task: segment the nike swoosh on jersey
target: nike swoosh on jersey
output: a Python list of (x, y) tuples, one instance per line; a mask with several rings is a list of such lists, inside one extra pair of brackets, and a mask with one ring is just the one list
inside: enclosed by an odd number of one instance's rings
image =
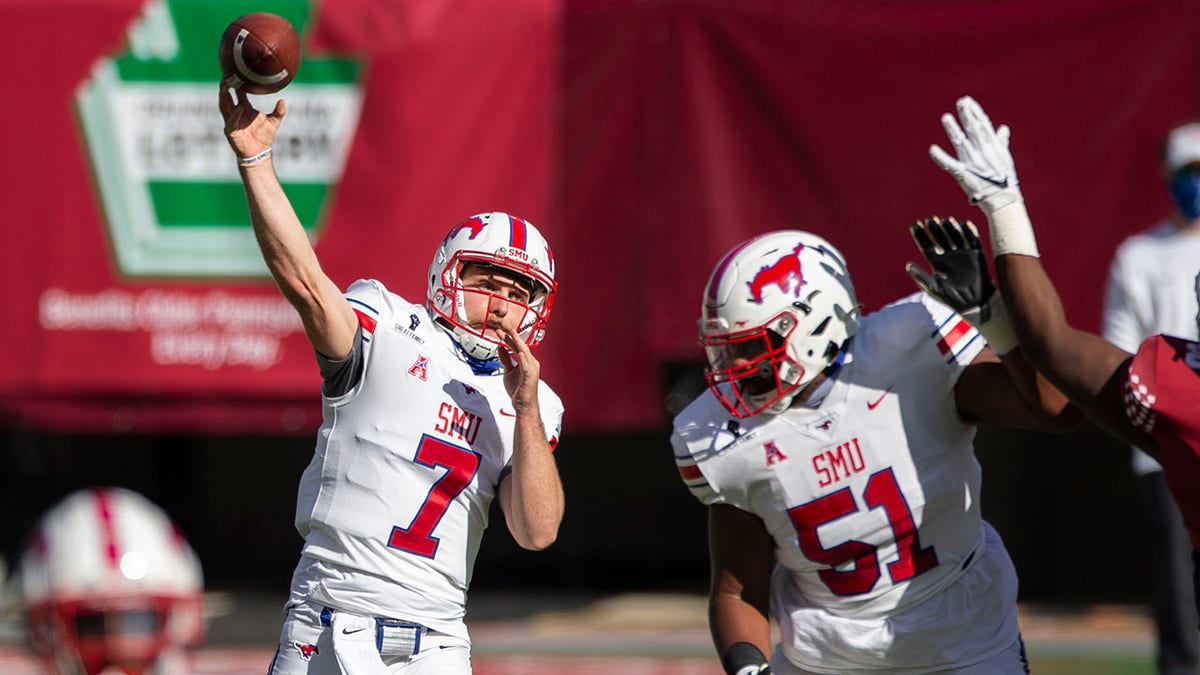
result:
[(879, 398), (874, 401), (868, 401), (867, 406), (869, 410), (873, 410), (880, 405), (885, 398), (890, 393), (891, 387), (888, 387)]
[(355, 629), (345, 628), (343, 629), (342, 633), (346, 635), (355, 634), (362, 631), (367, 630), (367, 627), (360, 627)]

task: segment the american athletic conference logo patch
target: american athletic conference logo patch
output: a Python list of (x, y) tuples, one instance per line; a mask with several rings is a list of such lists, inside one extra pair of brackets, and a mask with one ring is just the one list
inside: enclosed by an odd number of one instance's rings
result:
[(429, 359), (424, 355), (418, 355), (417, 359), (408, 370), (408, 375), (416, 377), (422, 381), (427, 381), (429, 363)]

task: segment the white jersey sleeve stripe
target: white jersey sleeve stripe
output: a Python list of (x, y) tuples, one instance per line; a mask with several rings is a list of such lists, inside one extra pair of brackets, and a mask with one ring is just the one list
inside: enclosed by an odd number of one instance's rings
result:
[(958, 314), (952, 314), (940, 323), (931, 336), (940, 352), (947, 357), (947, 363), (951, 363), (959, 359), (980, 336), (977, 330)]
[(350, 303), (359, 323), (363, 330), (363, 342), (370, 342), (377, 326), (379, 313), (376, 309), (357, 299), (348, 297), (347, 300)]
[(369, 312), (372, 317), (379, 317), (379, 311), (370, 305), (362, 301), (352, 297), (347, 297), (347, 300), (352, 304), (361, 307)]
[(711, 504), (717, 496), (711, 485), (710, 485), (696, 461), (692, 456), (675, 456), (678, 471), (682, 481), (688, 488), (691, 493), (704, 504)]

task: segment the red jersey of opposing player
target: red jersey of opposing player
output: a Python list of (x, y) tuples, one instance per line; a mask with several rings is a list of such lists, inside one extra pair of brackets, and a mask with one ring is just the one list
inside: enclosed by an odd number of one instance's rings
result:
[(1200, 343), (1174, 337), (1155, 335), (1144, 341), (1133, 358), (1124, 383), (1125, 411), (1130, 423), (1156, 439), (1159, 449), (1159, 460), (1164, 468), (1164, 475), (1182, 514), (1194, 548), (1200, 551), (1200, 492), (1195, 487), (1200, 484)]

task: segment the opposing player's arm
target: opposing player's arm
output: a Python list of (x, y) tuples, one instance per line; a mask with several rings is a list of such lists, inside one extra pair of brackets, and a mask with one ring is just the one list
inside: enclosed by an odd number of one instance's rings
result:
[(555, 542), (564, 511), (564, 496), (561, 481), (542, 419), (538, 396), (540, 377), (540, 365), (516, 330), (501, 329), (507, 348), (499, 350), (504, 373), (504, 381), (516, 415), (513, 443), (512, 471), (500, 481), (498, 496), (510, 532), (519, 545), (530, 550), (543, 550)]
[(942, 123), (954, 151), (954, 156), (935, 145), (929, 148), (932, 160), (953, 176), (967, 195), (987, 216), (1000, 291), (1008, 311), (1012, 328), (1027, 359), (1091, 419), (1142, 448), (1153, 449), (1158, 444), (1131, 424), (1123, 408), (1123, 382), (1128, 371), (1130, 355), (1099, 337), (1073, 328), (1067, 323), (1060, 298), (1041, 264), (1037, 243), (1020, 188), (1009, 146), (1010, 132), (1007, 126), (995, 127), (978, 102), (968, 96), (956, 102), (957, 119), (951, 114), (942, 115)]
[(1157, 442), (1132, 424), (1125, 413), (1123, 385), (1132, 356), (1098, 336), (1075, 329), (1068, 324), (1059, 296), (1038, 258), (1020, 255), (1001, 255), (995, 260), (1000, 288), (1010, 308), (1011, 321), (1024, 349), (1033, 363), (1090, 417), (1112, 432), (1147, 450), (1157, 448)]
[(1025, 359), (1020, 349), (1013, 349), (1000, 358), (990, 347), (983, 350), (961, 374), (955, 386), (955, 403), (960, 415), (969, 422), (1044, 431), (1067, 431), (1076, 427), (1082, 419), (1078, 409), (1071, 405), (1068, 397), (1031, 366)]
[[(774, 562), (773, 554), (774, 542), (760, 519), (752, 514), (729, 505), (716, 504), (708, 507), (708, 532), (710, 555), (709, 623), (715, 646), (728, 672), (737, 673), (756, 664), (746, 662), (746, 655), (754, 656), (746, 644), (766, 656), (770, 651), (769, 613), (770, 577)], [(759, 669), (748, 672), (769, 672)]]
[(274, 171), (270, 149), (286, 111), (284, 103), (281, 99), (270, 114), (264, 114), (254, 108), (240, 90), (229, 90), (221, 86), (219, 108), (225, 120), (226, 136), (237, 157), (256, 239), (268, 268), (284, 296), (299, 313), (309, 339), (315, 349), (326, 356), (336, 359), (345, 357), (351, 350), (357, 327), (357, 319), (341, 291), (322, 270), (306, 233), (299, 221)]

